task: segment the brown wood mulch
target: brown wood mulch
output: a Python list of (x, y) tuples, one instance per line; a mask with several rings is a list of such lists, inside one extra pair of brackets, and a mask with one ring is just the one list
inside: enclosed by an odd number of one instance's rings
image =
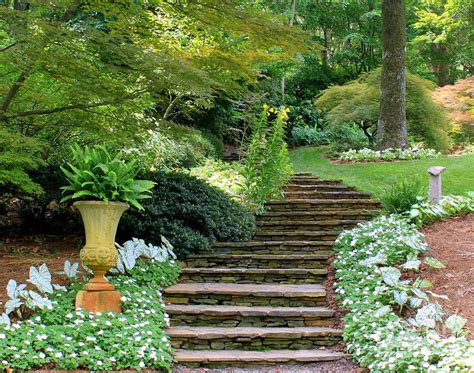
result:
[(439, 260), (447, 267), (443, 269), (433, 269), (423, 265), (421, 276), (432, 282), (433, 288), (428, 290), (438, 294), (446, 295), (449, 299), (434, 298), (442, 305), (447, 316), (457, 314), (468, 320), (467, 325), (471, 332), (469, 338), (474, 340), (474, 213), (464, 217), (455, 217), (444, 221), (438, 222), (423, 229), (430, 251), (426, 254)]

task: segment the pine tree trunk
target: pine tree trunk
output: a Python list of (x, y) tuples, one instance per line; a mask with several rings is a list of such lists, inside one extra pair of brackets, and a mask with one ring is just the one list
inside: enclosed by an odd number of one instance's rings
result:
[(381, 150), (389, 148), (403, 148), (407, 146), (406, 107), (406, 64), (405, 60), (406, 50), (406, 30), (405, 7), (405, 0), (382, 0), (382, 66), (381, 87), (380, 110), (377, 132), (377, 149)]

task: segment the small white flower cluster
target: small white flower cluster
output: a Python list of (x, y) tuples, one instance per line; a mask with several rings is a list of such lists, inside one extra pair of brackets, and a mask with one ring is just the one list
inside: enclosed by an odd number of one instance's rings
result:
[(353, 162), (370, 162), (387, 161), (404, 160), (427, 159), (440, 157), (442, 154), (433, 149), (426, 149), (415, 147), (412, 148), (404, 149), (386, 149), (382, 151), (377, 151), (367, 148), (356, 150), (351, 149), (348, 151), (340, 153), (338, 159), (342, 161)]
[(173, 258), (174, 254), (170, 253), (166, 261), (159, 255), (154, 258), (147, 257), (137, 261), (137, 269), (147, 268), (147, 276), (143, 276), (142, 271), (134, 270), (125, 275), (119, 274), (108, 278), (122, 294), (122, 314), (109, 313), (94, 314), (81, 310), (74, 310), (73, 300), (77, 291), (83, 286), (79, 283), (75, 283), (65, 292), (51, 294), (53, 311), (40, 311), (28, 319), (6, 324), (0, 325), (0, 367), (16, 370), (31, 370), (53, 365), (57, 369), (67, 370), (84, 369), (99, 371), (132, 369), (137, 370), (145, 368), (169, 370), (173, 360), (170, 342), (163, 329), (169, 325), (169, 316), (165, 313), (161, 292), (162, 286), (175, 283), (179, 273), (179, 266)]
[[(423, 236), (405, 219), (395, 216), (382, 216), (370, 222), (361, 224), (353, 230), (343, 232), (338, 238), (335, 245), (336, 257), (334, 264), (336, 271), (336, 281), (335, 290), (342, 305), (350, 310), (345, 319), (345, 331), (344, 335), (348, 350), (360, 364), (375, 372), (398, 371), (429, 371), (474, 371), (474, 341), (468, 341), (463, 336), (442, 338), (431, 328), (427, 314), (439, 323), (441, 311), (436, 303), (430, 303), (428, 296), (422, 289), (426, 286), (427, 281), (419, 279), (412, 283), (408, 280), (401, 280), (401, 270), (418, 268), (417, 256), (428, 249)], [(404, 306), (418, 310), (416, 321), (423, 327), (414, 327), (414, 320), (406, 320), (396, 311)]]

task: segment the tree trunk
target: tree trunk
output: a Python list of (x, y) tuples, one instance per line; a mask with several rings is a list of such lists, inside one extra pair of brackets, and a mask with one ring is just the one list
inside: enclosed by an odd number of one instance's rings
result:
[(405, 7), (405, 0), (382, 0), (382, 65), (380, 110), (377, 133), (377, 149), (381, 150), (389, 148), (403, 148), (407, 146), (406, 107), (406, 64), (405, 60), (406, 50), (406, 30)]
[(441, 87), (449, 84), (450, 79), (449, 72), (449, 63), (448, 50), (445, 45), (437, 44), (430, 44), (430, 51), (432, 56), (431, 60), (433, 73), (437, 76), (437, 84)]

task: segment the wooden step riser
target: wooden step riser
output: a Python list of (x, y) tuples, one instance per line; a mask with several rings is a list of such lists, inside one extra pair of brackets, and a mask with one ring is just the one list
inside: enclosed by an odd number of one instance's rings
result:
[(326, 296), (316, 297), (295, 297), (267, 296), (245, 295), (213, 294), (214, 293), (202, 294), (185, 294), (179, 293), (175, 294), (171, 293), (167, 293), (164, 298), (165, 303), (180, 304), (192, 304), (215, 305), (257, 306), (274, 306), (297, 307), (307, 307), (326, 306)]
[(295, 260), (285, 259), (269, 259), (247, 258), (244, 259), (228, 257), (230, 258), (223, 257), (221, 258), (210, 258), (190, 259), (185, 262), (185, 267), (211, 268), (215, 267), (220, 268), (232, 268), (236, 267), (241, 268), (258, 268), (262, 269), (283, 268), (326, 268), (327, 264), (327, 259), (299, 259)]
[(327, 234), (320, 233), (316, 235), (307, 234), (305, 233), (291, 232), (290, 231), (291, 235), (280, 232), (262, 232), (255, 234), (254, 239), (257, 240), (282, 241), (296, 241), (294, 240), (309, 241), (313, 240), (316, 241), (323, 241), (334, 242), (338, 235), (336, 234), (330, 233), (329, 229)]
[(258, 235), (259, 232), (278, 231), (323, 231), (327, 230), (329, 231), (340, 230), (344, 230), (352, 228), (356, 226), (360, 221), (355, 221), (351, 223), (347, 223), (332, 225), (322, 225), (317, 223), (305, 224), (292, 224), (291, 222), (278, 224), (266, 225), (259, 225), (256, 234)]
[(177, 315), (169, 314), (173, 326), (182, 326), (205, 327), (217, 325), (221, 327), (306, 327), (331, 327), (334, 323), (334, 317), (304, 317), (300, 316), (294, 317), (289, 316), (285, 317), (271, 316), (263, 316), (259, 317), (255, 316), (251, 316), (231, 315), (232, 316), (181, 314)]
[(218, 283), (254, 284), (270, 283), (275, 284), (279, 283), (282, 284), (322, 284), (326, 279), (326, 274), (268, 274), (264, 275), (260, 274), (243, 274), (239, 273), (231, 274), (210, 274), (206, 273), (198, 274), (192, 274), (182, 273), (180, 277), (180, 282), (183, 283), (195, 282)]
[(310, 337), (302, 336), (298, 338), (246, 338), (226, 338), (204, 339), (186, 337), (182, 338), (172, 337), (171, 342), (172, 347), (176, 349), (203, 350), (251, 350), (255, 351), (274, 350), (288, 350), (311, 349), (318, 349), (322, 347), (327, 347), (334, 346), (342, 340), (341, 336), (333, 335), (327, 335), (323, 336), (318, 336)]

